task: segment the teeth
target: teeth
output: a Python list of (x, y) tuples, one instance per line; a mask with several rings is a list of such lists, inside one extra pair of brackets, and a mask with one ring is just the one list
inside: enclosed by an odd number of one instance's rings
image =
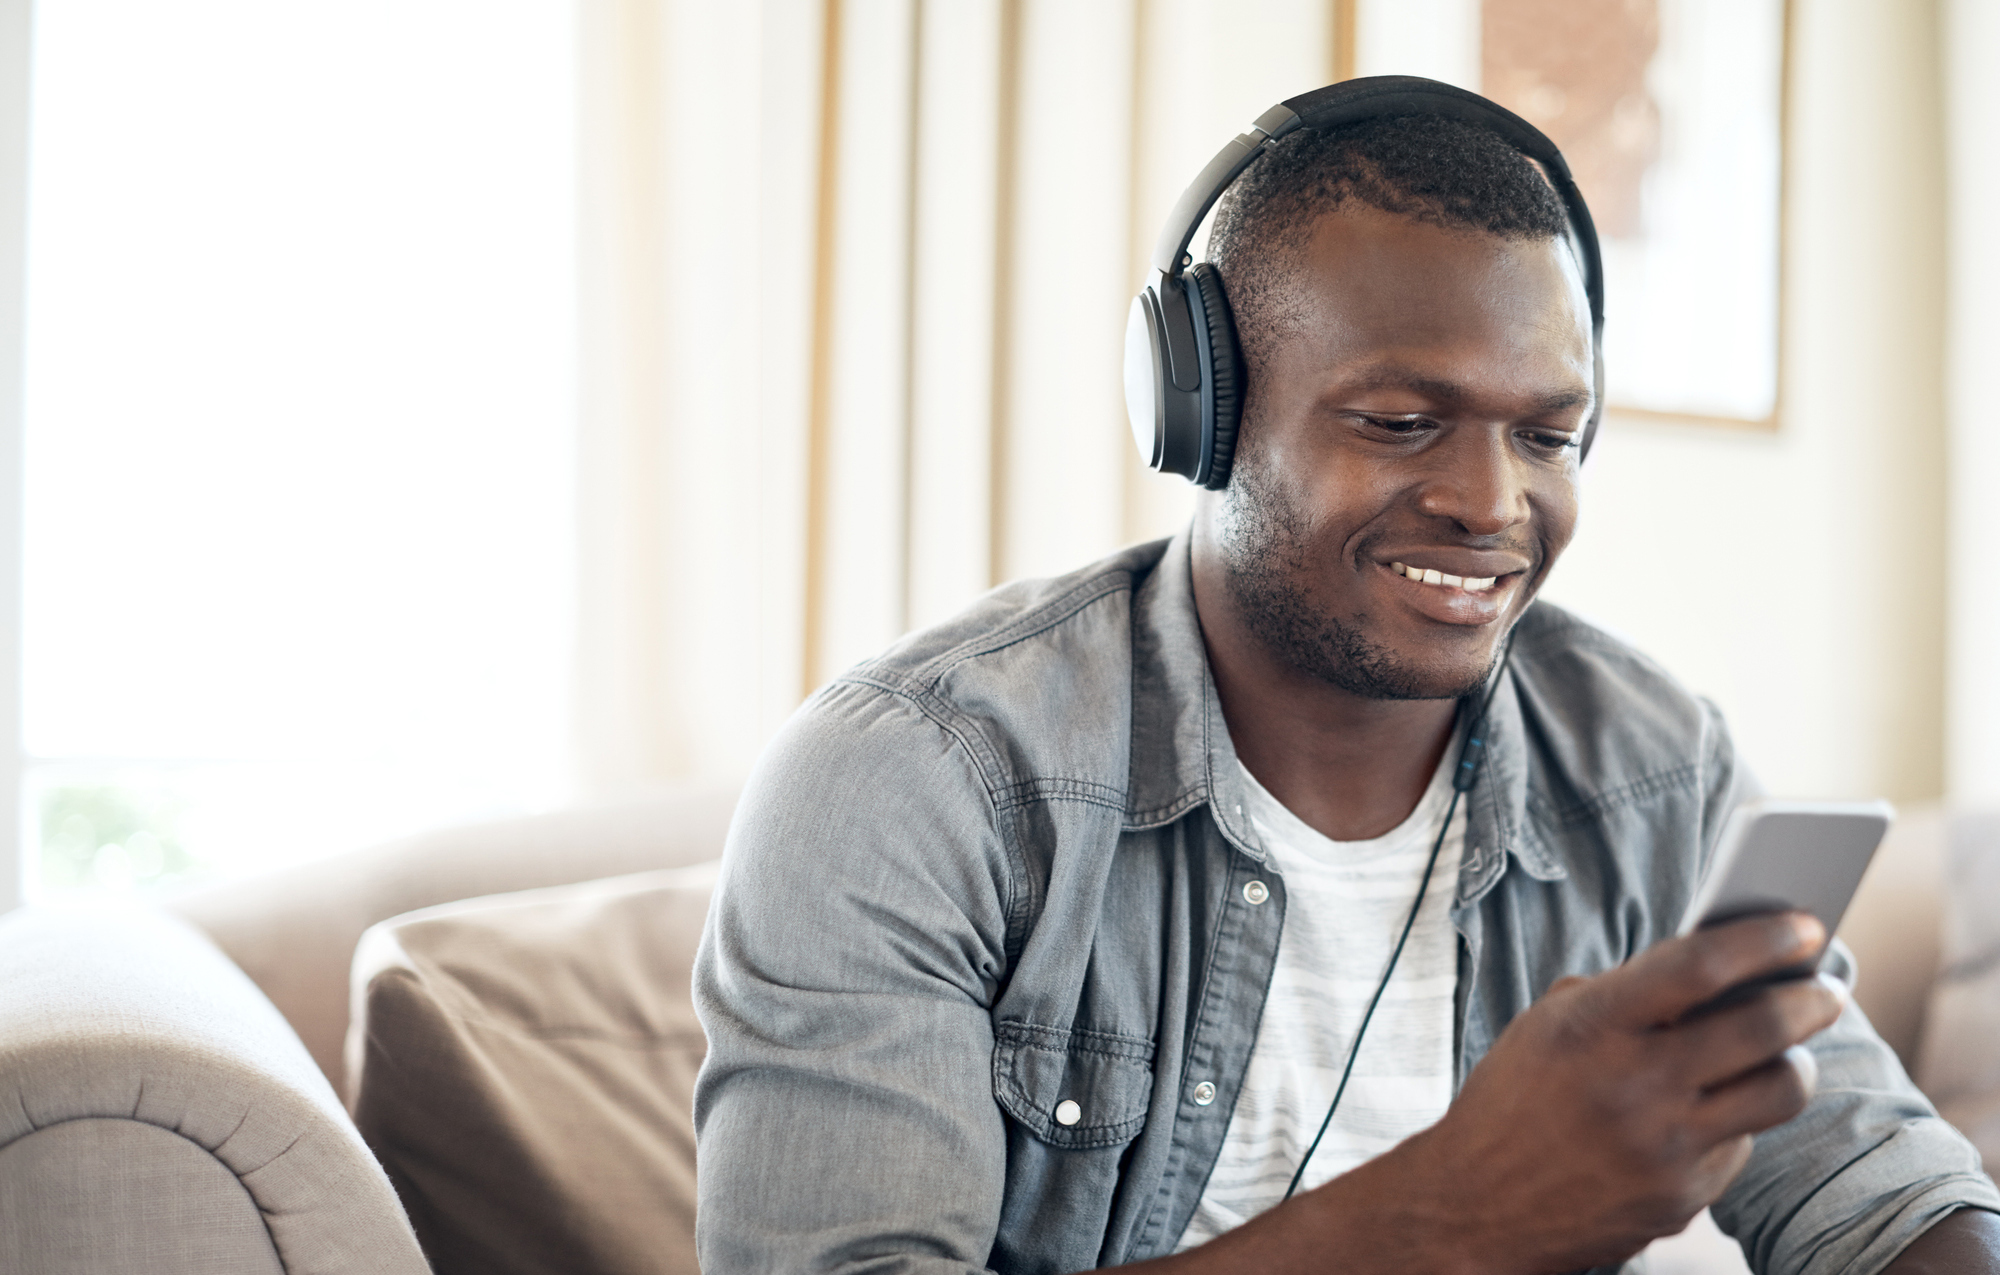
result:
[(1393, 562), (1391, 566), (1392, 571), (1407, 578), (1429, 584), (1462, 589), (1469, 592), (1479, 592), (1489, 590), (1495, 586), (1498, 577), (1462, 577), (1443, 573), (1437, 570), (1412, 567), (1400, 562)]

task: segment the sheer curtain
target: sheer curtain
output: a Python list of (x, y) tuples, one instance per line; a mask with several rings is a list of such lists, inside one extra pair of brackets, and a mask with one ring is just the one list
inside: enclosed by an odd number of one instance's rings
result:
[(1166, 208), (1212, 152), (1271, 103), (1333, 78), (1337, 19), (1331, 0), (1117, 0), (1081, 5), (1038, 0), (773, 0), (722, 6), (695, 0), (587, 0), (583, 8), (580, 671), (577, 732), (584, 789), (607, 793), (691, 773), (740, 771), (810, 688), (913, 628), (944, 617), (1000, 580), (1066, 570), (1130, 542), (1172, 532), (1190, 509), (1186, 484), (1146, 474), (1134, 456), (1121, 402), (1123, 316)]
[(32, 893), (45, 898), (158, 892), (382, 839), (428, 825), (519, 813), (566, 800), (570, 779), (576, 25), (570, 0), (374, 0), (273, 6), (253, 0), (41, 0), (35, 6), (24, 347), (21, 613), (24, 783)]
[(1991, 371), (2000, 340), (2000, 245), (1993, 233), (1993, 209), (2000, 198), (2000, 84), (1993, 71), (2000, 62), (2000, 8), (1977, 0), (1951, 0), (1943, 6), (1948, 234), (1947, 388), (1950, 426), (1947, 456), (1950, 506), (1948, 700), (1948, 796), (1963, 806), (2000, 807), (2000, 666), (1994, 658), (2000, 623), (2000, 595), (1981, 570), (1992, 539), (1988, 503), (2000, 488), (2000, 409), (1993, 396)]

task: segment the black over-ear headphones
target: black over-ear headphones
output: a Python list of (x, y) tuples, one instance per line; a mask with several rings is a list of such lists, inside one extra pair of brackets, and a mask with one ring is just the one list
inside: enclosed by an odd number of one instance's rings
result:
[(1349, 80), (1295, 97), (1269, 109), (1211, 160), (1175, 204), (1153, 254), (1153, 279), (1134, 301), (1127, 327), (1124, 374), (1127, 404), (1136, 443), (1152, 469), (1183, 475), (1199, 486), (1219, 490), (1228, 484), (1246, 379), (1234, 324), (1218, 273), (1208, 262), (1192, 263), (1187, 250), (1202, 219), (1235, 179), (1281, 138), (1302, 127), (1327, 129), (1375, 118), (1421, 114), (1445, 116), (1486, 129), (1538, 163), (1568, 210), (1572, 241), (1583, 268), (1593, 330), (1595, 406), (1583, 433), (1582, 452), (1587, 455), (1598, 427), (1603, 405), (1603, 288), (1600, 252), (1592, 218), (1558, 148), (1534, 126), (1489, 99), (1447, 84), (1418, 77), (1386, 76)]

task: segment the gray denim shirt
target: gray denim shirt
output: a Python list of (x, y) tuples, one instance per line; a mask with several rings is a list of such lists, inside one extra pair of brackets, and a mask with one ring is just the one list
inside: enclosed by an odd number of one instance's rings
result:
[[(802, 708), (766, 753), (737, 814), (695, 972), (695, 997), (711, 1046), (697, 1089), (700, 1260), (705, 1272), (1059, 1272), (1137, 1261), (1171, 1252), (1205, 1187), (1247, 1070), (1284, 920), (1287, 894), (1244, 814), (1236, 764), (1198, 629), (1185, 536), (1129, 550), (1064, 578), (1012, 585), (840, 677)], [(1629, 648), (1552, 606), (1538, 603), (1523, 619), (1492, 707), (1451, 919), (1460, 936), (1456, 1037), (1461, 1081), (1503, 1027), (1560, 976), (1605, 972), (1674, 931), (1725, 815), (1749, 785), (1717, 713)], [(1856, 1009), (1815, 1040), (1821, 1087), (1806, 1114), (1758, 1138), (1754, 1157), (1713, 1211), (1760, 1272), (1874, 1272), (1944, 1211), (2000, 1203), (1971, 1146), (1936, 1115)]]

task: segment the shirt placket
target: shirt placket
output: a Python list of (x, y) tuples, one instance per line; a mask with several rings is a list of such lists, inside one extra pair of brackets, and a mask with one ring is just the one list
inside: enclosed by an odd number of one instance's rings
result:
[(1244, 1082), (1275, 964), (1286, 904), (1285, 884), (1269, 863), (1225, 833), (1202, 809), (1188, 816), (1201, 822), (1210, 850), (1228, 856), (1229, 868), (1213, 913), (1216, 919), (1185, 1054), (1167, 1167), (1152, 1210), (1140, 1231), (1135, 1258), (1169, 1252), (1192, 1216), (1221, 1149), (1229, 1121)]

